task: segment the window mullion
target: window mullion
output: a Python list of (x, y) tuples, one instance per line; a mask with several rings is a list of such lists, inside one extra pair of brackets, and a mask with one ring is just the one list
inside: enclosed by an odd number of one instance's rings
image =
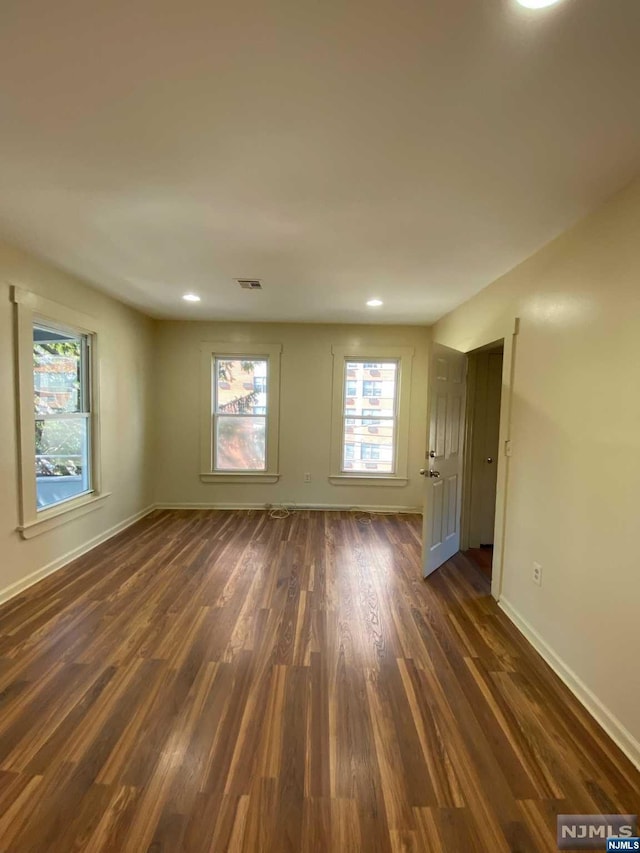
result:
[(80, 412), (41, 413), (35, 413), (35, 420), (72, 420), (81, 418), (88, 419), (92, 416), (90, 412), (84, 412), (80, 411)]
[(355, 415), (350, 413), (342, 415), (345, 419), (362, 420), (387, 420), (391, 421), (396, 419), (397, 415), (387, 415), (383, 416), (373, 415)]
[(243, 418), (267, 418), (268, 412), (266, 414), (260, 413), (252, 414), (254, 413), (221, 412), (217, 411), (212, 413), (216, 417)]

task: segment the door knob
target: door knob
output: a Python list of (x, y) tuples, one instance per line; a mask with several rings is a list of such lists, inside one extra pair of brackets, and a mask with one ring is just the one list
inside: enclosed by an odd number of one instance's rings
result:
[(486, 461), (488, 464), (492, 464), (494, 460), (493, 461), (493, 457), (488, 457), (487, 456)]
[(436, 456), (436, 451), (432, 450), (430, 450), (429, 453), (429, 457), (431, 458), (435, 458)]
[(419, 470), (420, 475), (425, 476), (431, 478), (438, 478), (441, 476), (439, 471), (436, 471), (432, 469), (427, 470), (423, 468)]

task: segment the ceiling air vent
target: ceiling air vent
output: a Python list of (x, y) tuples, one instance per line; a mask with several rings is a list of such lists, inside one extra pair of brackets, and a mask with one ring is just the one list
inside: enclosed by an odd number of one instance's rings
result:
[(258, 290), (262, 289), (262, 284), (260, 280), (256, 279), (235, 279), (241, 288), (251, 290)]

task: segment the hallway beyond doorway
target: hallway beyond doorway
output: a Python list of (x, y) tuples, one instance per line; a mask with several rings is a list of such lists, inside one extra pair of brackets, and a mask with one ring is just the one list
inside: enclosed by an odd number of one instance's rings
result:
[(492, 576), (493, 545), (488, 546), (482, 546), (478, 548), (469, 548), (463, 553), (473, 565), (490, 581)]

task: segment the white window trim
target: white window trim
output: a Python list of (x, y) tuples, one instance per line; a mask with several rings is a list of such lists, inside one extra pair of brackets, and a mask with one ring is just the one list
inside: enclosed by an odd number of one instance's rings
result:
[[(226, 342), (202, 342), (200, 346), (201, 358), (201, 382), (200, 481), (207, 483), (277, 483), (280, 477), (278, 466), (279, 453), (280, 367), (282, 348), (281, 344), (242, 344)], [(214, 455), (212, 421), (214, 401), (212, 374), (213, 358), (224, 356), (245, 356), (249, 358), (268, 358), (268, 374), (267, 431), (266, 442), (267, 454), (266, 471), (234, 472), (214, 470)]]
[[(18, 433), (20, 496), (19, 506), (20, 516), (18, 530), (24, 539), (30, 539), (102, 507), (110, 493), (101, 491), (98, 353), (98, 330), (94, 319), (75, 310), (20, 288), (12, 287), (12, 299), (15, 305), (17, 386), (18, 392)], [(91, 491), (38, 512), (37, 503), (35, 467), (35, 428), (33, 362), (33, 322), (49, 323), (73, 333), (85, 334), (91, 336), (90, 367), (92, 380), (90, 384), (91, 438), (90, 446), (91, 474)]]
[[(382, 347), (353, 345), (349, 347), (332, 347), (333, 363), (332, 415), (331, 420), (331, 464), (329, 482), (335, 485), (368, 485), (400, 486), (408, 484), (408, 461), (409, 443), (411, 375), (414, 349), (409, 347)], [(395, 464), (395, 474), (358, 472), (348, 473), (342, 471), (343, 415), (346, 383), (345, 374), (345, 363), (350, 360), (365, 360), (372, 362), (379, 360), (396, 360), (398, 364), (397, 391), (397, 430)]]

